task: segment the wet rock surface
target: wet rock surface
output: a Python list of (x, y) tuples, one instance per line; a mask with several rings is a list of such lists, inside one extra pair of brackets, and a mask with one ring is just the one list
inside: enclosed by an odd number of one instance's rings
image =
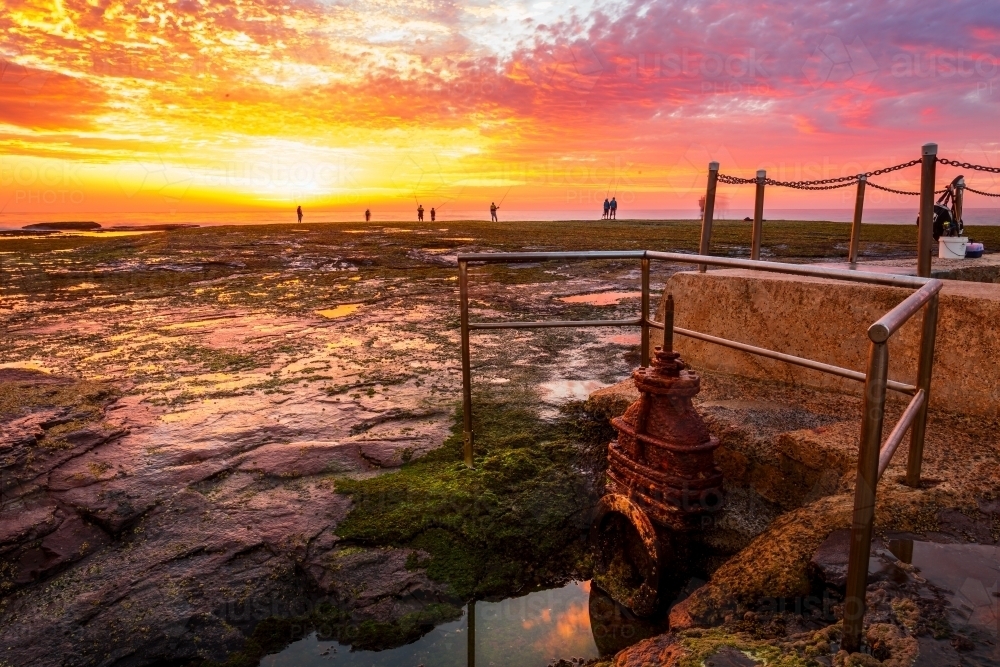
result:
[[(413, 622), (411, 632), (440, 621), (460, 602), (448, 585), (427, 577), (427, 554), (418, 549), (343, 543), (336, 530), (352, 510), (352, 499), (337, 490), (338, 484), (391, 472), (441, 446), (452, 430), (459, 389), (454, 268), (440, 253), (419, 246), (482, 249), (469, 239), (452, 240), (446, 230), (419, 229), (416, 236), (376, 227), (356, 235), (347, 226), (296, 234), (284, 229), (195, 229), (108, 239), (48, 237), (28, 240), (5, 266), (4, 367), (0, 367), (0, 665), (146, 665), (162, 660), (218, 660), (243, 649), (262, 620), (299, 618), (326, 604), (346, 624)], [(476, 338), (477, 383), (514, 396), (533, 396), (542, 383), (594, 381), (595, 361), (606, 383), (627, 376), (626, 346), (588, 331), (484, 335)], [(474, 292), (476, 315), (487, 319), (531, 312), (542, 318), (558, 311), (609, 317), (634, 309), (637, 299), (602, 307), (564, 305), (556, 299), (639, 279), (634, 267), (613, 266), (602, 273), (536, 270), (499, 280)], [(557, 391), (549, 399), (551, 415), (575, 395)]]
[[(355, 646), (400, 645), (456, 615), (456, 580), (469, 590), (556, 581), (568, 572), (541, 562), (527, 566), (502, 552), (493, 572), (475, 571), (459, 556), (444, 564), (434, 559), (459, 531), (439, 524), (440, 492), (463, 500), (443, 518), (462, 518), (468, 533), (530, 524), (533, 540), (586, 523), (600, 458), (567, 446), (565, 403), (626, 377), (637, 361), (637, 336), (604, 330), (480, 333), (472, 344), (477, 406), (529, 407), (516, 433), (505, 421), (490, 427), (508, 439), (484, 440), (475, 477), (439, 452), (453, 432), (459, 385), (455, 273), (447, 262), (457, 251), (559, 249), (586, 241), (547, 225), (499, 230), (317, 225), (302, 233), (286, 227), (191, 229), (133, 236), (12, 238), (4, 240), (3, 360), (0, 378), (0, 665), (180, 665), (264, 655), (313, 629)], [(828, 664), (849, 664), (837, 651), (837, 598), (817, 592), (809, 563), (831, 532), (849, 525), (859, 403), (856, 398), (706, 374), (700, 410), (723, 445), (716, 459), (729, 483), (728, 512), (709, 535), (720, 552), (709, 580), (674, 608), (674, 631), (640, 643), (613, 658), (617, 665), (676, 664), (683, 660), (775, 660), (782, 656)], [(926, 457), (927, 488), (915, 493), (899, 483), (906, 457), (898, 455), (882, 483), (878, 530), (995, 544), (999, 532), (997, 494), (997, 424), (935, 412)], [(640, 279), (637, 265), (605, 263), (472, 267), (472, 305), (476, 318), (587, 319), (633, 317), (638, 298), (566, 301), (562, 297), (635, 291)], [(946, 625), (956, 600), (919, 583), (919, 573), (898, 567), (873, 581), (871, 643), (888, 647), (888, 660), (916, 654), (917, 664), (974, 664), (984, 640)], [(432, 460), (438, 486), (424, 491), (426, 478), (410, 479), (405, 501), (358, 492), (361, 483), (405, 476), (413, 463)], [(602, 231), (602, 245), (626, 248), (670, 245), (674, 227), (650, 225)], [(429, 513), (417, 534), (385, 540), (386, 531), (409, 529), (413, 505)], [(657, 289), (677, 267), (655, 266), (652, 285)], [(333, 627), (300, 624), (311, 615), (336, 620)], [(916, 595), (934, 598), (914, 611), (902, 603)], [(590, 415), (615, 415), (613, 404), (594, 405)], [(506, 517), (507, 523), (476, 523), (482, 515)], [(500, 536), (515, 545), (524, 532)], [(560, 447), (541, 448), (556, 433)]]

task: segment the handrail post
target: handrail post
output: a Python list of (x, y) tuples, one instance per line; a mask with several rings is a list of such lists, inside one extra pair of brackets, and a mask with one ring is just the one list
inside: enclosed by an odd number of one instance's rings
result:
[(463, 450), (465, 463), (468, 468), (473, 468), (473, 444), (474, 436), (472, 424), (471, 372), (469, 330), (467, 261), (459, 261), (460, 314), (462, 370), (463, 394)]
[(938, 146), (934, 143), (923, 144), (922, 153), (920, 196), (920, 208), (918, 234), (917, 276), (922, 277), (931, 277), (931, 256), (933, 245), (934, 192)]
[[(719, 166), (718, 161), (711, 161), (709, 165), (708, 177), (704, 210), (703, 214), (699, 254), (708, 256), (710, 247), (716, 195)], [(704, 273), (707, 269), (707, 265), (700, 264), (698, 270)]]
[(649, 322), (650, 282), (650, 260), (644, 256), (641, 260), (641, 280), (642, 284), (641, 303), (641, 366), (646, 368), (649, 364), (650, 358)]
[(911, 440), (907, 465), (906, 485), (919, 488), (929, 399), (938, 316), (939, 294), (935, 294), (924, 307), (924, 312), (918, 366), (917, 389), (925, 391), (925, 400), (918, 413), (911, 428)]
[(754, 215), (752, 233), (751, 260), (760, 260), (760, 252), (762, 232), (765, 181), (766, 177), (766, 170), (758, 170), (756, 173), (756, 186)]
[(870, 343), (863, 413), (847, 579), (846, 594), (844, 606), (843, 637), (842, 647), (849, 652), (856, 652), (860, 649), (865, 609), (865, 599), (878, 477), (878, 462), (881, 444), (888, 373), (888, 342), (874, 342)]
[(856, 198), (854, 214), (852, 225), (848, 260), (851, 268), (856, 268), (859, 246), (867, 179), (867, 175), (861, 174), (858, 177)]

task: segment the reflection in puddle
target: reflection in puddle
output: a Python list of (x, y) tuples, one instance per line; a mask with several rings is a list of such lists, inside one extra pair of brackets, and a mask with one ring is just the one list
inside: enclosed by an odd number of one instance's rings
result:
[(895, 539), (889, 541), (889, 549), (900, 561), (912, 564), (928, 582), (947, 592), (947, 598), (953, 609), (951, 623), (959, 628), (966, 625), (988, 632), (996, 638), (1000, 633), (1000, 597), (1000, 547), (980, 544), (942, 544), (919, 541)]
[(322, 641), (315, 633), (262, 660), (260, 667), (288, 667), (330, 665), (345, 667), (413, 667), (420, 665), (443, 667), (487, 666), (492, 667), (540, 667), (559, 659), (608, 657), (625, 647), (666, 630), (666, 620), (646, 621), (637, 619), (597, 589), (591, 590), (590, 582), (572, 582), (564, 586), (496, 602), (475, 601), (472, 611), (474, 633), (469, 633), (469, 606), (460, 620), (442, 624), (411, 644), (381, 651), (355, 651), (334, 641)]
[(608, 292), (585, 294), (562, 297), (559, 300), (565, 303), (576, 304), (583, 304), (599, 306), (610, 305), (614, 305), (625, 299), (632, 298), (641, 298), (641, 292), (637, 291), (631, 292), (612, 291)]
[(347, 316), (354, 313), (360, 308), (360, 304), (344, 304), (331, 309), (321, 310), (315, 311), (320, 315), (326, 318), (333, 319)]
[(160, 327), (165, 330), (171, 330), (197, 328), (210, 326), (222, 323), (232, 322), (234, 318), (214, 318), (212, 319), (198, 320), (171, 324)]
[(603, 382), (593, 380), (559, 380), (539, 384), (544, 402), (551, 404), (560, 404), (576, 400), (582, 401), (587, 399), (591, 393), (606, 386)]
[(606, 338), (610, 343), (629, 346), (641, 344), (641, 335), (638, 333), (627, 333), (625, 334), (618, 334), (610, 336)]

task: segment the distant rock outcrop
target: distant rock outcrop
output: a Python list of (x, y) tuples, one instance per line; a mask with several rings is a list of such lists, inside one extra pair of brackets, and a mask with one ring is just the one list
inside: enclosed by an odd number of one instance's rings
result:
[(50, 222), (30, 224), (22, 227), (22, 229), (29, 230), (58, 231), (94, 231), (102, 229), (101, 225), (95, 222), (81, 221), (67, 221), (63, 222)]

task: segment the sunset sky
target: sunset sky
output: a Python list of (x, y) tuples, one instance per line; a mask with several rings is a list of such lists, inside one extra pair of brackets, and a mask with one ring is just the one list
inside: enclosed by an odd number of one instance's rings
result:
[[(717, 158), (724, 173), (750, 177), (759, 167), (782, 179), (836, 177), (916, 158), (923, 142), (938, 141), (942, 156), (1000, 166), (1000, 14), (994, 1), (842, 2), (466, 2), (195, 0), (5, 0), (0, 15), (0, 206), (10, 213), (242, 210), (304, 206), (334, 211), (410, 209), (418, 198), (426, 205), (480, 206), (512, 189), (511, 205), (539, 209), (593, 209), (615, 185), (619, 200), (633, 208), (690, 209), (703, 187), (706, 163)], [(851, 206), (852, 190), (805, 194), (771, 188), (767, 204), (794, 208)], [(876, 182), (916, 190), (918, 168)], [(1000, 192), (997, 176), (965, 174), (973, 187)], [(752, 188), (728, 186), (723, 194), (736, 202), (750, 201)], [(969, 206), (996, 206), (995, 200), (970, 197)], [(873, 205), (897, 206), (915, 203), (882, 198)], [(941, 181), (955, 171), (940, 169)]]

